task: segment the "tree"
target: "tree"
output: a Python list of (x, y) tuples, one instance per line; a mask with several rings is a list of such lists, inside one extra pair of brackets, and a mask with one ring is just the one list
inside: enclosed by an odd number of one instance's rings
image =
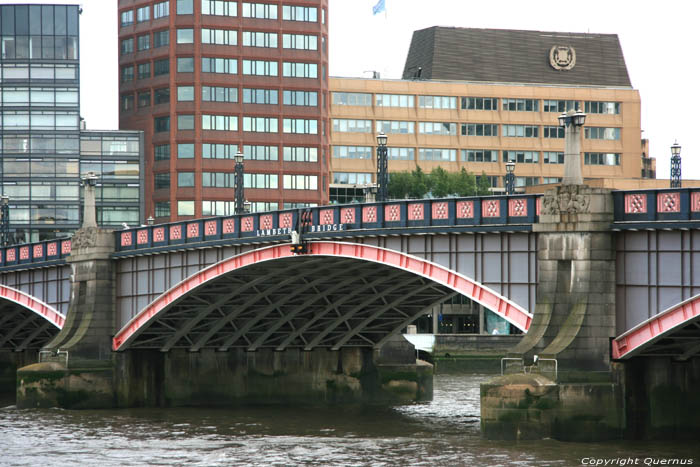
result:
[(432, 170), (429, 177), (431, 182), (431, 192), (433, 197), (440, 198), (446, 197), (454, 194), (455, 190), (454, 178), (445, 170), (438, 166), (438, 167)]
[(460, 172), (450, 174), (453, 178), (454, 194), (461, 197), (468, 196), (474, 196), (477, 192), (476, 177), (472, 174), (466, 171), (466, 170), (463, 166)]
[(490, 191), (491, 185), (489, 180), (484, 171), (482, 174), (477, 180), (477, 196), (484, 196), (492, 194)]
[(403, 199), (407, 197), (412, 185), (412, 177), (411, 173), (404, 171), (400, 172), (393, 172), (390, 174), (388, 186), (388, 196), (392, 199)]
[(429, 190), (429, 182), (428, 177), (422, 170), (420, 166), (416, 166), (416, 169), (411, 172), (411, 185), (408, 192), (409, 197), (417, 199), (424, 198)]

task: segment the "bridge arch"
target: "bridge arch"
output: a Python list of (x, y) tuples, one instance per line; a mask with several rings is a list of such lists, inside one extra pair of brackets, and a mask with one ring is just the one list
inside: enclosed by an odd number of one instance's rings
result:
[(22, 291), (0, 284), (0, 349), (7, 350), (20, 351), (30, 348), (41, 348), (62, 329), (65, 321), (65, 316), (49, 305)]
[(396, 251), (362, 244), (335, 242), (312, 242), (306, 255), (293, 255), (287, 243), (248, 252), (229, 258), (200, 271), (165, 292), (126, 324), (113, 339), (113, 350), (118, 351), (133, 348), (155, 348), (165, 351), (175, 348), (187, 348), (192, 351), (213, 347), (224, 352), (232, 347), (245, 347), (250, 351), (264, 346), (283, 350), (289, 347), (301, 347), (308, 351), (318, 346), (336, 349), (345, 346), (380, 347), (387, 338), (451, 295), (464, 294), (504, 318), (525, 332), (529, 327), (533, 315), (503, 296), (466, 277), (434, 263)]
[(669, 356), (685, 360), (700, 353), (700, 293), (653, 316), (624, 333), (612, 341), (612, 355), (614, 359), (626, 359), (638, 356)]

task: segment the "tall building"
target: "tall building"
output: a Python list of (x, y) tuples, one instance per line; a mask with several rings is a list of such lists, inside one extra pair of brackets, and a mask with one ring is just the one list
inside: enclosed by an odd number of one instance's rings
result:
[(567, 110), (579, 108), (587, 114), (582, 150), (582, 172), (585, 179), (639, 179), (653, 174), (653, 160), (647, 157), (641, 135), (641, 105), (639, 92), (632, 88), (617, 35), (432, 27), (414, 33), (401, 80), (331, 78), (331, 201), (342, 203), (364, 199), (364, 187), (376, 180), (376, 135), (382, 131), (388, 135), (389, 172), (412, 170), (418, 165), (427, 173), (439, 166), (450, 171), (466, 170), (478, 176), (485, 172), (494, 191), (503, 190), (507, 162), (515, 162), (516, 188), (559, 182), (563, 175), (564, 129), (559, 126), (557, 117)]
[(160, 221), (234, 213), (234, 157), (240, 150), (245, 156), (245, 195), (255, 211), (328, 203), (328, 122), (329, 114), (328, 83), (328, 0), (283, 0), (260, 2), (217, 0), (119, 0), (120, 128), (144, 130), (146, 171), (145, 182), (146, 214)]

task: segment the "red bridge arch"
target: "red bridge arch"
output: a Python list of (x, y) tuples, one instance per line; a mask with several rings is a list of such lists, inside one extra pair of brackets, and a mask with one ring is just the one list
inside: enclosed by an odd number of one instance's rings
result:
[(66, 317), (49, 305), (19, 290), (0, 284), (0, 302), (1, 306), (0, 321), (0, 348), (20, 351), (30, 348), (40, 348), (63, 327)]

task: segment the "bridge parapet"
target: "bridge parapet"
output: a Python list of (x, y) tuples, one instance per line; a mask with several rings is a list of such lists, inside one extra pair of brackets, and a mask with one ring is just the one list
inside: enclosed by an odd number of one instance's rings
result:
[(57, 239), (25, 244), (16, 245), (0, 248), (0, 270), (7, 270), (20, 269), (45, 266), (49, 263), (53, 264), (65, 262), (65, 258), (71, 254), (72, 248), (72, 242), (70, 238), (61, 238)]
[(689, 227), (683, 224), (690, 223), (696, 227), (700, 227), (700, 188), (675, 188), (671, 189), (612, 191), (615, 209), (613, 229), (619, 230), (648, 228)]

